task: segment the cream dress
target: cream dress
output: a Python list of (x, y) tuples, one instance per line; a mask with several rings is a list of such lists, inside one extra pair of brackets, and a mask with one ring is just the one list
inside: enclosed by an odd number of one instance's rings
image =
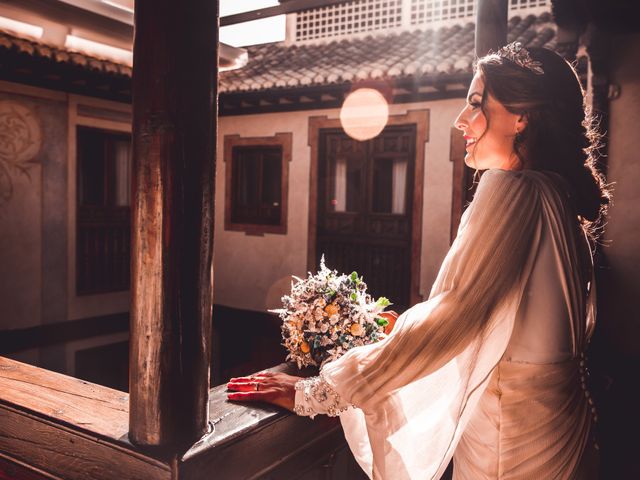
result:
[(569, 203), (562, 180), (554, 174), (532, 171), (507, 171), (495, 169), (484, 173), (474, 199), (464, 215), (457, 236), (442, 266), (428, 300), (409, 309), (399, 318), (391, 335), (377, 344), (356, 348), (322, 368), (320, 375), (297, 383), (295, 411), (300, 415), (339, 414), (348, 443), (356, 459), (371, 479), (439, 479), (453, 456), (455, 480), (510, 479), (587, 479), (596, 477), (591, 429), (596, 414), (586, 385), (583, 354), (593, 327), (595, 297), (589, 247)]

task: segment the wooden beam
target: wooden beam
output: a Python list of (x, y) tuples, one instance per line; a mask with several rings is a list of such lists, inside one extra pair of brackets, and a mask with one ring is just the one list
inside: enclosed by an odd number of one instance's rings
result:
[(507, 43), (508, 21), (508, 0), (478, 0), (477, 6), (475, 30), (475, 52), (478, 57), (484, 56), (491, 50), (496, 51)]
[(217, 86), (218, 2), (207, 0), (137, 0), (135, 4), (135, 23), (133, 100), (134, 201), (132, 206), (133, 218), (130, 383), (130, 439), (138, 444), (178, 449), (201, 437), (208, 429), (208, 404), (212, 298), (213, 207), (214, 197)]
[[(293, 415), (274, 405), (237, 403), (227, 401), (226, 384), (211, 389), (209, 402), (214, 430), (203, 438), (178, 450), (139, 448), (127, 441), (129, 395), (122, 392), (4, 358), (0, 359), (0, 478), (32, 480), (50, 479), (85, 480), (193, 480), (239, 478), (247, 479), (266, 478), (366, 478), (350, 455), (337, 418), (322, 417), (314, 420)], [(307, 369), (299, 372), (293, 364), (280, 364), (270, 370), (305, 376), (317, 374), (317, 370)], [(341, 455), (342, 461), (334, 462)]]
[(220, 26), (226, 26), (265, 18), (317, 8), (347, 3), (354, 0), (288, 0), (276, 6), (225, 16), (220, 19)]
[(17, 2), (13, 0), (0, 0), (0, 5), (23, 15), (27, 12), (34, 14), (50, 22), (55, 22), (73, 28), (91, 31), (126, 43), (132, 38), (133, 30), (131, 25), (119, 20), (111, 18), (60, 0), (21, 0)]
[(128, 395), (122, 392), (5, 358), (0, 357), (0, 446), (0, 457), (25, 466), (30, 471), (47, 473), (46, 478), (63, 478), (71, 480), (107, 480), (111, 479), (170, 480), (171, 470), (168, 463), (145, 454), (126, 441), (128, 417)]

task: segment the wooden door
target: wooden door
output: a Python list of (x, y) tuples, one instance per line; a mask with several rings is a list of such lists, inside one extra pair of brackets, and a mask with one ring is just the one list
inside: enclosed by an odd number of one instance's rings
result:
[(389, 126), (374, 139), (362, 142), (350, 138), (340, 129), (320, 130), (316, 254), (316, 265), (323, 253), (328, 267), (346, 273), (357, 271), (364, 279), (372, 296), (387, 296), (398, 310), (404, 310), (410, 305), (411, 262), (420, 260), (411, 258), (413, 186), (414, 182), (416, 125)]

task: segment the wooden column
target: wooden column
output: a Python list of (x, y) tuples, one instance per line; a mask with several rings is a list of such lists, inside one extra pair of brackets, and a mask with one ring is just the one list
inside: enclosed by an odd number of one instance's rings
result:
[(135, 19), (133, 98), (134, 196), (132, 234), (132, 285), (130, 375), (130, 438), (135, 444), (177, 448), (193, 442), (207, 432), (212, 298), (212, 268), (217, 89), (218, 2), (213, 0), (135, 0)]
[(496, 51), (507, 43), (508, 17), (508, 0), (478, 0), (477, 5), (475, 32), (475, 52), (478, 57), (484, 56), (491, 50)]

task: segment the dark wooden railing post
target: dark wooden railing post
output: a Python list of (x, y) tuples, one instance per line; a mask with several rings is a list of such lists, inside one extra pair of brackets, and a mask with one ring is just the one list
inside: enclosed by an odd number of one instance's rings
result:
[(508, 19), (508, 0), (478, 0), (477, 5), (475, 31), (475, 52), (478, 57), (484, 56), (491, 50), (495, 51), (507, 43)]
[(192, 443), (208, 430), (209, 371), (212, 303), (212, 269), (217, 90), (218, 1), (213, 0), (135, 0), (135, 15), (133, 98), (134, 200), (132, 207), (132, 285), (130, 375), (130, 438), (135, 444), (175, 448)]

